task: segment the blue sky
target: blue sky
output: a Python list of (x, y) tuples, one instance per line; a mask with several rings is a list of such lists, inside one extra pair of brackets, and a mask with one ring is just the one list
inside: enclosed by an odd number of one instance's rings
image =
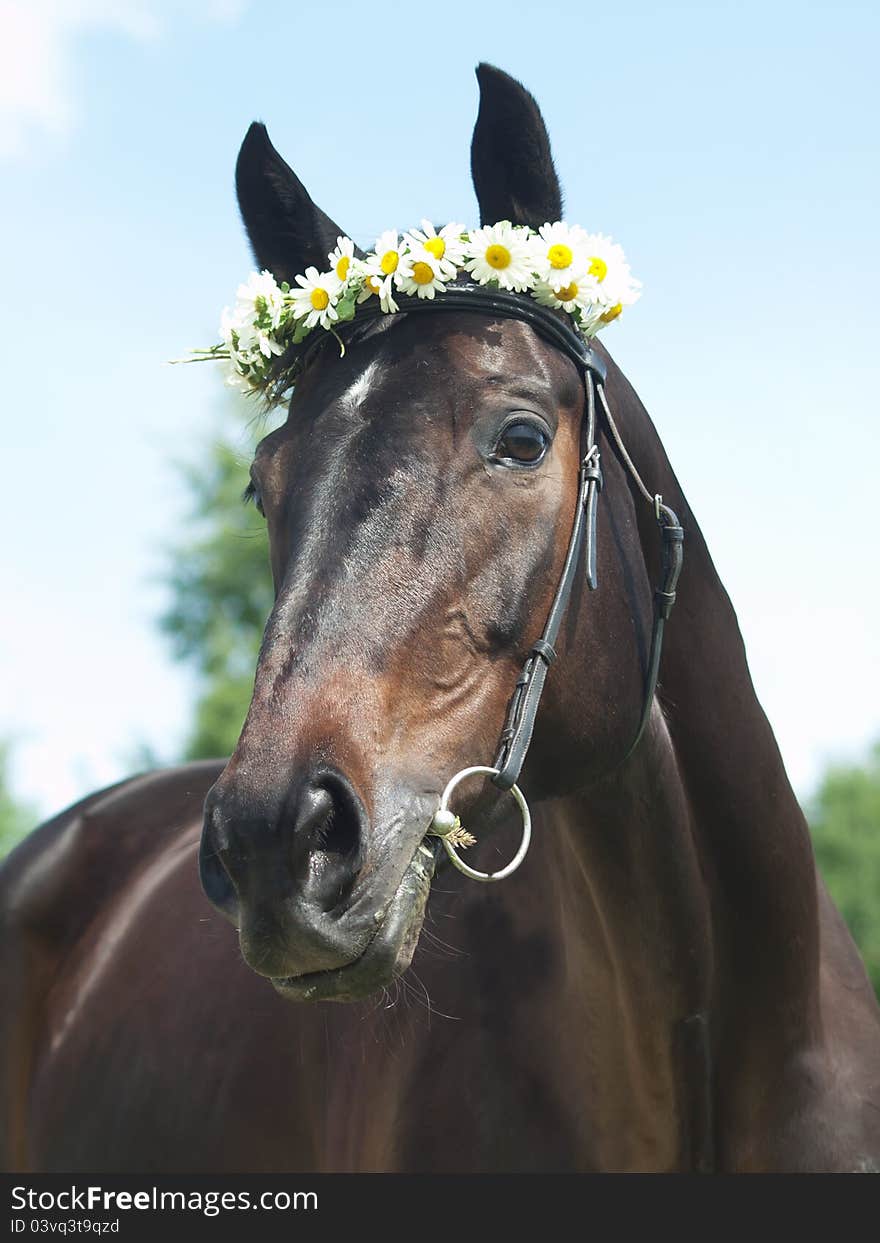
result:
[(827, 759), (857, 755), (880, 730), (880, 598), (875, 531), (878, 432), (878, 45), (880, 10), (876, 4), (745, 3), (479, 4), (452, 1), (433, 9), (387, 3), (318, 5), (212, 0), (189, 3), (9, 0), (0, 4), (1, 338), (7, 351), (2, 408), (5, 608), (0, 649), (0, 735), (15, 739), (15, 788), (46, 812), (127, 771), (140, 742), (171, 758), (186, 729), (193, 686), (154, 628), (162, 603), (163, 549), (186, 519), (173, 462), (199, 452), (227, 401), (210, 367), (170, 368), (164, 361), (214, 339), (220, 310), (252, 266), (233, 199), (233, 164), (247, 124), (259, 117), (318, 202), (358, 241), (369, 245), (383, 228), (447, 218), (475, 221), (468, 146), (478, 101), (473, 66), (487, 59), (522, 79), (542, 104), (566, 194), (567, 218), (619, 239), (645, 287), (643, 299), (605, 338), (654, 418), (738, 611), (756, 684), (799, 794), (808, 792)]

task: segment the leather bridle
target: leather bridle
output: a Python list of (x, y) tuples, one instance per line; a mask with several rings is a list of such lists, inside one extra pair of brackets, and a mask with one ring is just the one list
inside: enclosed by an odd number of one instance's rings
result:
[(645, 487), (624, 446), (605, 397), (605, 363), (553, 308), (543, 307), (528, 297), (469, 283), (458, 283), (432, 298), (408, 298), (405, 312), (436, 311), (475, 311), (491, 318), (520, 319), (570, 359), (584, 378), (585, 396), (578, 489), (578, 501), (562, 574), (540, 638), (534, 640), (513, 690), (495, 761), (498, 772), (492, 780), (499, 789), (510, 789), (517, 781), (526, 758), (548, 669), (556, 658), (556, 642), (582, 559), (590, 591), (599, 587), (595, 559), (595, 523), (603, 480), (595, 434), (597, 427), (597, 399), (626, 469), (653, 510), (662, 538), (662, 563), (660, 584), (654, 593), (654, 617), (643, 704), (636, 733), (621, 763), (634, 754), (648, 723), (660, 672), (660, 658), (665, 625), (675, 603), (675, 592), (681, 569), (685, 534), (673, 510)]
[[(541, 636), (532, 643), (510, 700), (491, 779), (500, 790), (511, 790), (517, 782), (529, 748), (548, 669), (556, 658), (555, 645), (581, 562), (589, 589), (598, 587), (596, 549), (597, 508), (603, 480), (596, 434), (599, 407), (624, 465), (642, 496), (652, 507), (662, 538), (662, 566), (660, 583), (654, 593), (653, 622), (642, 709), (634, 738), (620, 764), (632, 755), (644, 734), (650, 715), (658, 681), (665, 624), (673, 609), (683, 558), (683, 530), (674, 511), (646, 488), (622, 441), (605, 395), (606, 368), (604, 362), (579, 334), (554, 311), (525, 296), (462, 281), (429, 299), (407, 299), (405, 312), (473, 311), (490, 317), (513, 319), (526, 323), (574, 362), (583, 376), (585, 392), (577, 505), (563, 569)], [(361, 310), (378, 317), (373, 298)]]

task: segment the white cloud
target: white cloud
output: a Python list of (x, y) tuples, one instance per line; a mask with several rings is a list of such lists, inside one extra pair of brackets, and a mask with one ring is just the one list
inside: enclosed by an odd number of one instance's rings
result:
[(93, 29), (114, 30), (138, 42), (159, 38), (170, 21), (185, 15), (228, 24), (238, 20), (245, 6), (243, 0), (193, 0), (188, 4), (172, 4), (164, 0), (0, 0), (0, 159), (23, 154), (30, 134), (66, 135), (78, 121), (78, 108), (71, 69), (76, 53), (76, 38)]

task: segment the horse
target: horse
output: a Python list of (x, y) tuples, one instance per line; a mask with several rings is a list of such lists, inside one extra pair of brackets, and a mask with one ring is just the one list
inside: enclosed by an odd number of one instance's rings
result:
[[(880, 1015), (856, 948), (816, 869), (809, 834), (751, 682), (735, 613), (648, 413), (605, 349), (593, 347), (609, 409), (596, 408), (595, 566), (568, 575), (569, 598), (550, 653), (534, 647), (564, 574), (583, 473), (584, 404), (597, 388), (566, 350), (522, 316), (467, 299), (442, 313), (386, 315), (308, 353), (284, 424), (261, 440), (251, 470), (251, 490), (268, 525), (275, 598), (257, 665), (252, 703), (232, 757), (140, 776), (88, 797), (32, 833), (2, 867), (2, 1166), (18, 1171), (163, 1172), (872, 1171), (880, 1164)], [(491, 759), (523, 661), (547, 675), (520, 781), (532, 807), (533, 848), (522, 868), (499, 884), (480, 885), (446, 866), (442, 842), (425, 837), (450, 774)], [(471, 167), (482, 219), (539, 226), (562, 217), (561, 193), (539, 105), (517, 80), (483, 64)], [(320, 209), (256, 123), (239, 152), (236, 189), (255, 259), (280, 282), (325, 259), (342, 230)], [(455, 790), (455, 809), (480, 839), (472, 857), (500, 863), (518, 839), (518, 809), (505, 790), (471, 777)], [(637, 478), (655, 488), (688, 544), (656, 687), (648, 681), (665, 547)]]

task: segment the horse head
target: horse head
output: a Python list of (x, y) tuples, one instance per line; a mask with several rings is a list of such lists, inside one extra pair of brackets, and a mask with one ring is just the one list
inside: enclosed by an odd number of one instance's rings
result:
[[(466, 765), (492, 763), (516, 678), (547, 617), (569, 550), (584, 452), (585, 376), (575, 361), (527, 322), (494, 314), (475, 302), (472, 309), (371, 318), (346, 329), (344, 356), (329, 333), (310, 353), (296, 383), (286, 422), (259, 443), (251, 470), (251, 494), (267, 520), (276, 600), (265, 630), (251, 706), (234, 754), (207, 800), (201, 857), (202, 884), (212, 903), (239, 928), (242, 952), (250, 966), (290, 997), (351, 999), (374, 992), (408, 967), (421, 927), (436, 857), (425, 836), (446, 781)], [(606, 487), (599, 523), (597, 591), (589, 592), (584, 571), (576, 575), (533, 737), (524, 779), (533, 799), (563, 795), (619, 765), (636, 733), (642, 706), (653, 597), (631, 489), (619, 457), (603, 453)], [(505, 73), (480, 66), (481, 103), (472, 143), (472, 172), (482, 220), (539, 226), (562, 216), (561, 194), (543, 121), (533, 97)], [(323, 213), (256, 123), (244, 140), (237, 166), (238, 201), (257, 262), (282, 282), (312, 264), (321, 269), (342, 230)], [(509, 800), (471, 780), (457, 792), (457, 811), (479, 810), (479, 822), (503, 817)], [(610, 391), (625, 383), (611, 364)]]

